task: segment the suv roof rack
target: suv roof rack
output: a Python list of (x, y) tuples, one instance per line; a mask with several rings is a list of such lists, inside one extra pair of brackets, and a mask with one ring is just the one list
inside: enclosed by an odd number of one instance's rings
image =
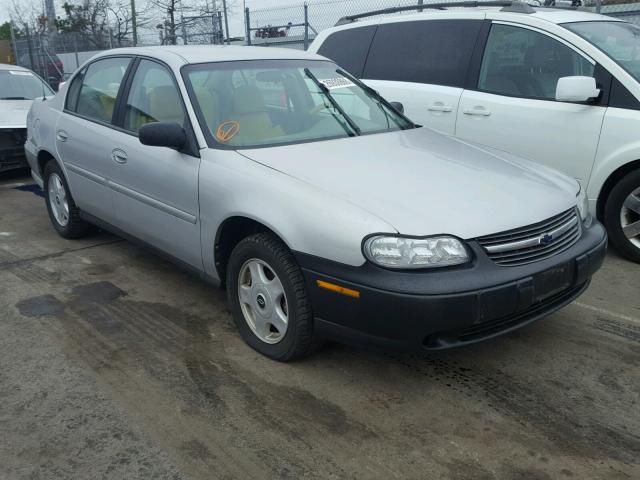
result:
[[(441, 10), (453, 7), (504, 7), (500, 10), (504, 11), (528, 14), (535, 13), (534, 8), (527, 3), (518, 0), (510, 1), (468, 1), (446, 2), (419, 4), (410, 6), (405, 6), (393, 7), (342, 17), (334, 26), (338, 26), (354, 22), (360, 19), (373, 16), (403, 12), (405, 11), (434, 9)], [(542, 1), (538, 1), (542, 5)]]

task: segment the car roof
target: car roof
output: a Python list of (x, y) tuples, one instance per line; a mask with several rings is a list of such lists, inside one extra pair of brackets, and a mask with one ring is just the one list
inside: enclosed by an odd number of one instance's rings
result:
[(15, 65), (9, 64), (0, 64), (0, 70), (29, 71), (31, 71), (29, 69)]
[(171, 64), (178, 65), (213, 62), (252, 60), (277, 60), (281, 59), (320, 60), (328, 60), (324, 57), (300, 50), (280, 48), (221, 45), (189, 45), (185, 46), (164, 46), (142, 47), (132, 47), (113, 49), (98, 54), (94, 58), (112, 55), (141, 55), (159, 59)]
[(338, 29), (376, 24), (394, 23), (400, 21), (424, 20), (437, 15), (439, 19), (444, 17), (448, 14), (460, 18), (466, 13), (472, 14), (473, 13), (485, 12), (489, 18), (493, 17), (495, 13), (508, 14), (510, 16), (528, 18), (537, 18), (551, 23), (558, 24), (573, 22), (606, 21), (615, 22), (623, 22), (623, 20), (583, 10), (564, 8), (538, 7), (529, 5), (534, 11), (530, 13), (503, 10), (503, 7), (488, 6), (466, 7), (446, 9), (428, 9), (427, 4), (423, 12), (395, 14), (368, 20), (363, 19), (350, 23), (345, 23), (334, 28)]

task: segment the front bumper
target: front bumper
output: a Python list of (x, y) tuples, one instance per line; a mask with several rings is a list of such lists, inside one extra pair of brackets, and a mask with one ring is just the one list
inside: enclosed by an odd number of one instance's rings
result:
[[(387, 349), (410, 350), (435, 350), (465, 345), (506, 333), (548, 315), (571, 302), (586, 289), (592, 276), (602, 265), (606, 253), (607, 237), (603, 227), (595, 221), (589, 228), (584, 228), (581, 238), (570, 248), (554, 256), (538, 262), (515, 267), (500, 266), (493, 263), (475, 241), (468, 242), (476, 258), (469, 266), (418, 272), (385, 270), (368, 262), (359, 267), (352, 267), (300, 253), (294, 253), (303, 271), (312, 304), (318, 335), (357, 344), (378, 346)], [(359, 299), (318, 287), (318, 280), (332, 283), (359, 292)]]
[(0, 130), (0, 172), (13, 169), (27, 167), (28, 165), (24, 152), (24, 145), (26, 138), (26, 128), (5, 128)]

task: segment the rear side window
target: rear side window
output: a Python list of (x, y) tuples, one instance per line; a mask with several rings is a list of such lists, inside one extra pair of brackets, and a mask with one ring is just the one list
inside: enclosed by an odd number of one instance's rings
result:
[(78, 114), (94, 120), (107, 123), (111, 122), (114, 110), (117, 94), (130, 61), (130, 58), (106, 58), (108, 59), (99, 60), (89, 65), (84, 75), (76, 108)]
[(66, 104), (65, 109), (76, 112), (78, 97), (86, 69), (79, 73), (74, 77), (69, 86), (66, 100)]
[(464, 86), (467, 71), (478, 34), (482, 24), (482, 20), (430, 20), (426, 21), (401, 22), (380, 25), (377, 30), (365, 66), (363, 78), (370, 79), (412, 82), (458, 87)]
[(334, 61), (341, 67), (352, 74), (357, 77), (362, 77), (365, 62), (373, 36), (376, 30), (376, 26), (365, 26), (367, 27), (351, 28), (336, 32), (328, 36), (318, 50), (318, 54), (322, 55)]

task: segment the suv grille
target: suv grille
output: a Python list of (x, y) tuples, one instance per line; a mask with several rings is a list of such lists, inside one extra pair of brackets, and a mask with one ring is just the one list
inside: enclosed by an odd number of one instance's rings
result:
[(579, 217), (576, 210), (572, 208), (547, 220), (528, 226), (493, 235), (481, 237), (477, 239), (488, 255), (491, 260), (500, 265), (509, 266), (517, 266), (542, 260), (548, 258), (569, 248), (579, 239), (581, 232)]

